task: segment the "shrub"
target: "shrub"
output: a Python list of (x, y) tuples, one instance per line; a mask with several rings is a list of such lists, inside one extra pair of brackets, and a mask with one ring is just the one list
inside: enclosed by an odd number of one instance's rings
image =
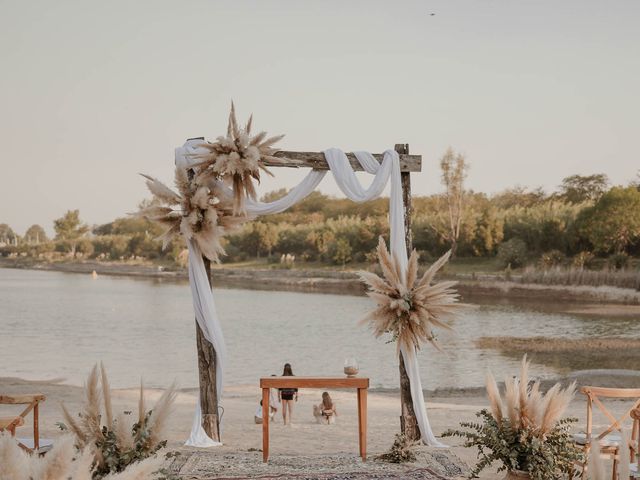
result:
[(542, 254), (539, 262), (541, 267), (545, 268), (549, 268), (562, 265), (565, 260), (565, 255), (560, 251), (555, 249)]
[(527, 247), (524, 241), (518, 238), (514, 238), (502, 243), (498, 248), (497, 259), (500, 265), (504, 268), (509, 265), (514, 268), (517, 268), (523, 266), (527, 257)]
[(579, 268), (589, 268), (593, 265), (593, 261), (595, 257), (593, 253), (586, 251), (582, 251), (575, 255), (572, 260), (572, 266)]
[(377, 459), (379, 459), (391, 463), (400, 463), (413, 462), (416, 460), (415, 449), (417, 442), (411, 440), (403, 434), (396, 434), (394, 442), (389, 451), (378, 456)]
[(629, 256), (625, 253), (617, 253), (609, 256), (608, 259), (608, 263), (610, 268), (616, 270), (625, 269), (629, 264)]

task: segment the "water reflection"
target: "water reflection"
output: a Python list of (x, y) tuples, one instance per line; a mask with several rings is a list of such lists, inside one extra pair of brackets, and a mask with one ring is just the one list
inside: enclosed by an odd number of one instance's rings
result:
[[(197, 385), (197, 368), (195, 348), (195, 327), (188, 284), (153, 280), (101, 276), (94, 280), (88, 275), (35, 271), (0, 269), (0, 375), (33, 378), (65, 377), (68, 382), (79, 384), (94, 362), (102, 360), (108, 367), (116, 387), (136, 385), (143, 374), (147, 385), (165, 385), (175, 378), (184, 387)], [(372, 306), (366, 297), (232, 289), (217, 289), (215, 298), (225, 334), (229, 355), (225, 382), (229, 384), (256, 384), (258, 377), (280, 372), (285, 362), (291, 362), (297, 375), (342, 375), (344, 358), (353, 355), (359, 360), (361, 375), (371, 376), (372, 387), (398, 388), (396, 346), (377, 339), (357, 323)], [(475, 348), (474, 340), (482, 336), (561, 337), (638, 336), (640, 325), (631, 318), (613, 318), (562, 313), (557, 305), (550, 304), (479, 300), (453, 323), (454, 331), (439, 333), (444, 354), (426, 345), (419, 354), (424, 387), (428, 389), (482, 386), (485, 370), (490, 367), (497, 377), (512, 373), (518, 362), (517, 356), (504, 356), (495, 351)], [(548, 378), (566, 370), (566, 365), (548, 360), (545, 365), (534, 364), (533, 375)]]

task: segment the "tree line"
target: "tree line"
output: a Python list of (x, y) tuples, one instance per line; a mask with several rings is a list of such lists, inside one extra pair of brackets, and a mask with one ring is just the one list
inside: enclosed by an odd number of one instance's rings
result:
[[(533, 262), (547, 266), (564, 264), (582, 267), (605, 264), (616, 268), (627, 266), (630, 258), (640, 256), (640, 177), (626, 185), (611, 186), (606, 174), (573, 175), (564, 179), (555, 192), (547, 193), (541, 189), (511, 188), (493, 196), (465, 189), (465, 182), (468, 165), (464, 156), (450, 149), (441, 158), (443, 194), (413, 197), (413, 245), (425, 260), (433, 259), (451, 248), (457, 257), (493, 258), (500, 267), (517, 268)], [(388, 236), (388, 199), (383, 198), (360, 204), (314, 192), (303, 201), (281, 214), (266, 216), (246, 224), (241, 231), (227, 238), (225, 263), (261, 260), (276, 263), (286, 256), (288, 263), (312, 262), (342, 266), (373, 261), (378, 235)], [(0, 224), (0, 255), (35, 257), (48, 259), (72, 257), (91, 258), (107, 261), (145, 259), (167, 264), (184, 262), (184, 243), (177, 239), (164, 252), (158, 237), (162, 232), (161, 227), (144, 219), (133, 217), (122, 217), (106, 224), (90, 227), (82, 221), (78, 210), (71, 210), (54, 221), (55, 238), (49, 239), (40, 225), (33, 225), (20, 237), (6, 224)], [(285, 189), (266, 194), (262, 200), (272, 201), (286, 194)]]

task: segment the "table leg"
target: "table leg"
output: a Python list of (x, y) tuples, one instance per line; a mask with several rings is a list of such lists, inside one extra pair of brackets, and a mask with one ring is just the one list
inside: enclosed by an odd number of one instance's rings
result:
[(269, 402), (270, 392), (270, 388), (262, 388), (262, 409), (263, 451), (263, 462), (266, 463), (269, 457), (269, 424), (270, 416), (269, 418), (270, 408)]
[(367, 460), (366, 459), (366, 453), (367, 431), (367, 388), (358, 388), (358, 409), (359, 431), (359, 443), (360, 455), (363, 461)]

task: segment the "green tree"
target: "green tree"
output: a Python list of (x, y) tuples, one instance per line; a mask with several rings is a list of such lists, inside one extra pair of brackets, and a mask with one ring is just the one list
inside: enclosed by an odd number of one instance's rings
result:
[(7, 224), (0, 224), (0, 244), (13, 244), (17, 243), (17, 236), (10, 226)]
[(34, 224), (27, 230), (24, 237), (25, 241), (29, 244), (33, 244), (37, 245), (41, 243), (47, 242), (48, 240), (46, 233), (40, 225)]
[(336, 264), (340, 264), (344, 267), (346, 263), (350, 261), (352, 253), (352, 248), (348, 241), (344, 238), (340, 238), (335, 242), (335, 246), (332, 258)]
[(61, 243), (65, 251), (69, 251), (75, 259), (78, 244), (81, 238), (89, 231), (89, 227), (80, 221), (79, 210), (69, 210), (61, 217), (53, 221), (56, 234), (55, 240)]
[(640, 191), (633, 187), (614, 187), (602, 196), (594, 206), (585, 210), (580, 219), (580, 231), (591, 243), (596, 251), (603, 253), (622, 253), (633, 243), (640, 239)]
[(595, 174), (590, 176), (573, 175), (564, 178), (560, 187), (560, 197), (571, 203), (581, 203), (587, 201), (594, 201), (601, 197), (608, 188), (609, 180), (606, 174)]
[(454, 152), (452, 148), (448, 148), (440, 161), (440, 165), (442, 173), (442, 182), (445, 187), (445, 192), (444, 196), (448, 211), (448, 230), (447, 228), (448, 239), (451, 244), (452, 256), (456, 253), (461, 224), (464, 212), (464, 182), (468, 168), (464, 155)]

